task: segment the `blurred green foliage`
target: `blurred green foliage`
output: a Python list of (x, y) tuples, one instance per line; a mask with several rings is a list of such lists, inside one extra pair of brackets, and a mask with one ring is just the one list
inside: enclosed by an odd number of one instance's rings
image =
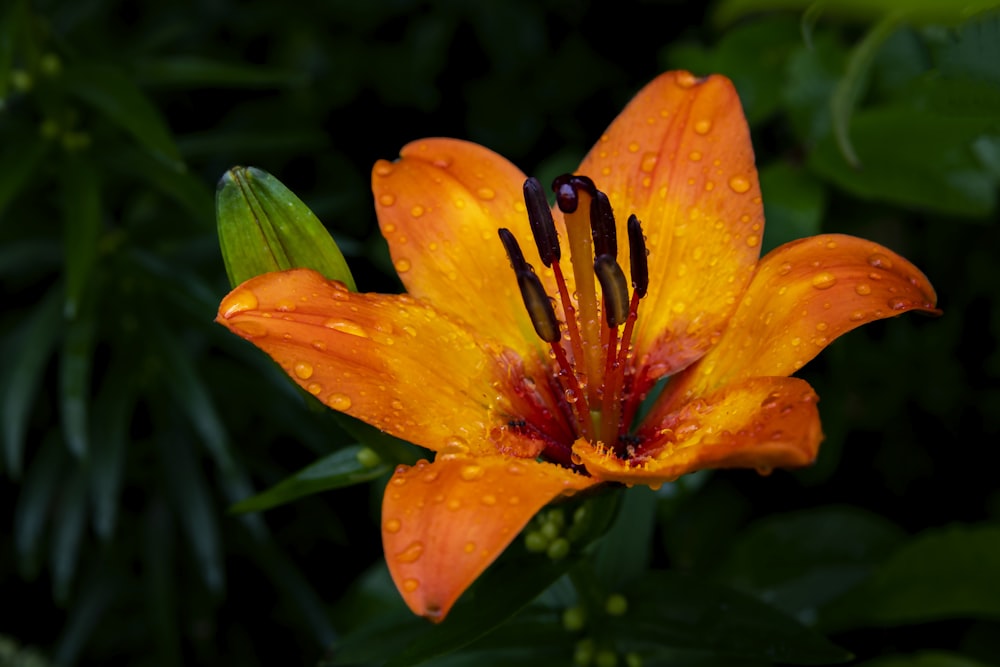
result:
[[(0, 554), (0, 659), (10, 664), (507, 664), (739, 665), (852, 663), (869, 667), (1000, 665), (1000, 496), (989, 460), (1000, 435), (1000, 310), (997, 303), (997, 185), (1000, 178), (1000, 19), (995, 2), (726, 0), (712, 5), (656, 0), (622, 6), (569, 0), (331, 2), (315, 7), (221, 0), (200, 3), (10, 0), (0, 7), (0, 415), (0, 488), (5, 536)], [(420, 136), (454, 136), (484, 143), (543, 179), (571, 168), (631, 95), (661, 70), (676, 67), (733, 77), (751, 122), (768, 221), (766, 247), (820, 231), (854, 233), (891, 246), (921, 267), (940, 291), (943, 319), (878, 322), (835, 343), (802, 373), (818, 390), (827, 439), (816, 467), (762, 478), (742, 471), (693, 476), (658, 491), (619, 491), (566, 505), (558, 522), (546, 512), (525, 532), (566, 540), (560, 559), (517, 544), (480, 580), (445, 623), (433, 629), (404, 610), (382, 564), (377, 522), (381, 483), (365, 484), (418, 452), (315, 407), (258, 353), (211, 323), (228, 283), (215, 233), (213, 194), (217, 179), (235, 165), (256, 165), (279, 177), (328, 225), (362, 290), (399, 289), (375, 224), (367, 182), (370, 165)], [(611, 593), (624, 594), (625, 613), (609, 614)]]

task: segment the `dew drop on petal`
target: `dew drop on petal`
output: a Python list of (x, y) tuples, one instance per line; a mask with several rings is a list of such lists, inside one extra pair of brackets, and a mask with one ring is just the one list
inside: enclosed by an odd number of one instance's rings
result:
[(386, 193), (379, 196), (378, 200), (381, 205), (387, 207), (393, 206), (396, 200), (394, 195)]
[(419, 205), (415, 205), (411, 208), (410, 213), (412, 217), (417, 218), (421, 217), (425, 212), (424, 206)]
[(704, 135), (708, 134), (712, 127), (712, 121), (707, 119), (702, 119), (695, 122), (694, 126), (694, 130), (697, 134)]
[(788, 262), (784, 262), (778, 269), (778, 275), (784, 276), (791, 272), (792, 268), (792, 264)]
[(465, 481), (473, 481), (482, 477), (485, 472), (481, 466), (475, 465), (467, 465), (462, 468), (460, 472), (460, 477)]
[(684, 71), (680, 71), (676, 73), (675, 79), (678, 86), (682, 88), (692, 88), (697, 82), (697, 78), (689, 72)]
[(760, 240), (758, 236), (754, 235), (749, 235), (746, 239), (746, 244), (751, 247), (755, 247), (759, 244)]
[(312, 365), (306, 362), (301, 361), (294, 364), (293, 370), (296, 377), (303, 380), (308, 379), (313, 375), (314, 370)]
[(341, 393), (332, 393), (327, 399), (327, 404), (332, 408), (336, 410), (343, 411), (349, 409), (352, 404), (351, 398), (345, 394)]
[(492, 188), (486, 187), (482, 187), (477, 190), (477, 195), (480, 199), (490, 201), (488, 200), (493, 200), (496, 196), (496, 192)]
[(405, 592), (412, 592), (416, 591), (420, 587), (420, 583), (417, 579), (413, 578), (408, 578), (403, 581), (402, 586)]
[(394, 267), (398, 273), (404, 273), (410, 270), (411, 264), (409, 260), (404, 258), (400, 258), (394, 262)]
[(893, 268), (893, 262), (889, 257), (881, 253), (874, 253), (868, 257), (868, 264), (873, 267), (889, 270)]
[(729, 181), (729, 186), (734, 192), (742, 194), (748, 191), (751, 186), (749, 181), (746, 177), (739, 175), (732, 177)]
[(402, 551), (396, 554), (396, 560), (405, 563), (412, 563), (418, 560), (422, 555), (424, 551), (424, 544), (420, 541), (415, 541), (410, 544)]
[(487, 494), (482, 496), (480, 500), (483, 505), (492, 506), (497, 503), (497, 499), (495, 495), (491, 494)]
[(386, 161), (380, 161), (375, 165), (374, 170), (375, 174), (379, 176), (384, 177), (391, 175), (393, 172), (393, 168), (392, 164)]
[(464, 546), (464, 553), (470, 554), (474, 552), (476, 548), (476, 543), (469, 541)]
[(401, 528), (401, 521), (397, 519), (393, 518), (385, 521), (384, 526), (384, 530), (389, 533), (397, 533)]
[(813, 287), (817, 289), (824, 290), (833, 287), (837, 279), (831, 272), (824, 271), (815, 275), (812, 280)]
[(445, 457), (454, 457), (464, 455), (469, 452), (469, 447), (466, 440), (458, 436), (451, 436), (445, 440), (444, 446), (441, 451), (440, 454)]
[(889, 300), (888, 305), (893, 310), (903, 310), (909, 307), (912, 304), (909, 300), (897, 297)]
[(250, 289), (240, 289), (229, 294), (221, 303), (220, 309), (224, 318), (229, 318), (244, 311), (256, 310), (259, 304), (256, 295)]
[(702, 158), (702, 153), (698, 151), (692, 151), (688, 156), (691, 161), (700, 161)]
[(644, 154), (640, 163), (640, 170), (646, 173), (651, 173), (655, 168), (659, 157), (657, 153), (652, 152), (648, 152)]
[(850, 321), (861, 321), (864, 317), (864, 313), (861, 311), (853, 311), (849, 316)]
[(855, 290), (858, 295), (865, 296), (871, 294), (871, 286), (865, 283), (861, 283), (856, 286)]
[(368, 338), (368, 335), (360, 325), (350, 320), (330, 319), (324, 322), (324, 327), (343, 333), (362, 338)]
[(307, 391), (313, 395), (318, 395), (322, 391), (322, 387), (319, 383), (313, 382), (306, 387)]
[(511, 463), (507, 468), (507, 472), (511, 475), (520, 475), (524, 473), (524, 468), (520, 464), (516, 463)]

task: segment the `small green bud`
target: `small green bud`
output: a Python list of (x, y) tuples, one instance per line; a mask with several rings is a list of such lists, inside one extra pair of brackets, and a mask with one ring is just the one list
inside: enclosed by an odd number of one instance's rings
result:
[(585, 626), (586, 620), (586, 610), (581, 606), (575, 606), (566, 609), (562, 615), (562, 623), (565, 630), (569, 632), (576, 632), (580, 630)]
[(13, 69), (10, 73), (10, 84), (14, 90), (22, 93), (30, 90), (33, 86), (33, 81), (32, 77), (27, 71), (20, 69)]
[(570, 554), (570, 542), (565, 538), (560, 537), (551, 542), (546, 551), (549, 558), (553, 560), (561, 560)]
[(605, 611), (612, 616), (621, 616), (625, 614), (628, 606), (626, 598), (620, 594), (612, 594), (607, 599), (605, 605)]
[(375, 451), (367, 447), (363, 447), (356, 453), (356, 458), (359, 464), (366, 468), (374, 468), (381, 463), (381, 459)]
[(306, 205), (277, 179), (264, 171), (253, 167), (233, 167), (219, 181), (216, 198), (217, 223), (221, 249), (230, 283), (234, 287), (257, 275), (294, 268), (312, 268), (330, 279), (341, 281), (353, 291), (356, 286), (344, 257), (324, 226)]
[(524, 540), (526, 549), (530, 552), (539, 553), (546, 551), (549, 547), (551, 541), (547, 538), (539, 531), (533, 531), (526, 532)]
[(39, 68), (42, 74), (49, 76), (57, 76), (62, 70), (62, 63), (60, 58), (55, 53), (46, 53), (39, 59)]
[(89, 147), (91, 143), (91, 138), (88, 133), (75, 131), (69, 131), (62, 134), (61, 141), (64, 149), (70, 152), (80, 151)]
[(565, 512), (561, 509), (552, 509), (548, 511), (546, 516), (547, 522), (555, 525), (560, 529), (564, 527), (566, 523), (565, 516)]
[(60, 133), (61, 129), (58, 121), (52, 118), (46, 118), (39, 127), (39, 132), (41, 137), (48, 140), (55, 139)]
[(577, 642), (574, 652), (574, 664), (578, 667), (587, 667), (593, 660), (595, 652), (595, 645), (593, 640), (588, 638)]
[(642, 657), (639, 654), (632, 652), (626, 654), (625, 659), (627, 667), (642, 667), (643, 663)]
[(547, 540), (551, 541), (559, 537), (561, 530), (560, 526), (550, 521), (546, 520), (539, 528), (540, 532), (545, 536)]
[(618, 661), (617, 653), (609, 649), (604, 649), (596, 653), (595, 660), (595, 667), (617, 667)]

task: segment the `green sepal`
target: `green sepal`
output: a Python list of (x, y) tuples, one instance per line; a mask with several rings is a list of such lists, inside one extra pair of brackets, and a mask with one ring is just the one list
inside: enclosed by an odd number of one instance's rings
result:
[(252, 167), (233, 167), (220, 178), (216, 198), (216, 209), (219, 239), (228, 277), (233, 287), (257, 275), (294, 268), (311, 268), (331, 279), (341, 281), (353, 291), (356, 287), (348, 266), (340, 250), (321, 222), (303, 202), (277, 179), (265, 171)]

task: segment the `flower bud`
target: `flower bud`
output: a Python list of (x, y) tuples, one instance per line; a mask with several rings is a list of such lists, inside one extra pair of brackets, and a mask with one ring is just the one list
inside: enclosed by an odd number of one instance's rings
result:
[(348, 266), (340, 250), (321, 222), (299, 198), (269, 173), (253, 167), (233, 167), (219, 181), (216, 198), (217, 225), (221, 249), (230, 283), (234, 287), (257, 275), (294, 268), (312, 268), (330, 279), (341, 281), (353, 291), (356, 287)]

